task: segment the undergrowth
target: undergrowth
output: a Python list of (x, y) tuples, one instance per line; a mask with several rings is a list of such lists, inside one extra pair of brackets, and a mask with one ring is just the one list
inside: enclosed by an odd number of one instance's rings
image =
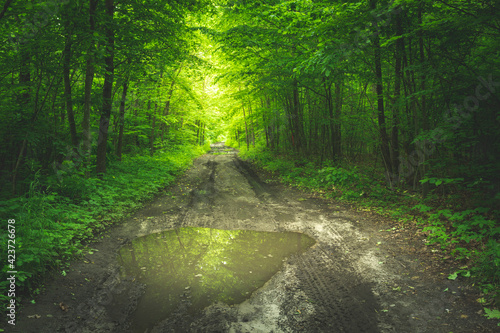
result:
[[(124, 156), (123, 162), (112, 162), (102, 180), (96, 177), (85, 178), (83, 171), (72, 167), (71, 163), (51, 177), (47, 178), (41, 183), (40, 177), (35, 177), (26, 196), (14, 198), (0, 203), (0, 215), (2, 219), (2, 227), (6, 232), (0, 233), (1, 261), (3, 265), (0, 281), (0, 301), (2, 309), (6, 308), (8, 281), (7, 271), (16, 271), (16, 300), (18, 305), (21, 300), (20, 294), (35, 294), (37, 290), (36, 286), (47, 271), (64, 268), (70, 258), (82, 253), (83, 249), (82, 243), (91, 239), (110, 224), (124, 217), (141, 206), (147, 200), (152, 198), (160, 190), (172, 182), (178, 174), (190, 166), (194, 158), (206, 152), (210, 147), (193, 147), (173, 148), (168, 151), (160, 152), (153, 156)], [(15, 219), (15, 260), (7, 261), (8, 234), (7, 229), (8, 220)]]
[[(455, 194), (444, 197), (438, 191), (442, 182), (432, 179), (434, 183), (439, 182), (434, 191), (424, 199), (417, 193), (401, 189), (389, 189), (384, 182), (379, 180), (373, 169), (330, 165), (320, 167), (309, 161), (299, 158), (290, 158), (286, 156), (277, 156), (269, 151), (257, 148), (247, 151), (244, 147), (239, 154), (243, 158), (255, 162), (264, 169), (277, 175), (281, 181), (297, 187), (314, 191), (325, 197), (348, 202), (358, 207), (394, 218), (403, 223), (414, 223), (428, 235), (429, 244), (438, 244), (444, 252), (466, 263), (459, 272), (461, 277), (472, 278), (481, 289), (483, 306), (500, 307), (500, 247), (499, 243), (500, 229), (499, 223), (500, 212), (490, 207), (473, 207), (464, 204), (463, 198), (472, 194), (466, 190), (460, 195)], [(454, 272), (449, 277), (456, 277)]]

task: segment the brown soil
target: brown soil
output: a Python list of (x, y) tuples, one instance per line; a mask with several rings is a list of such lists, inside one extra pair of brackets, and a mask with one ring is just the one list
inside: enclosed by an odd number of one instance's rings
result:
[(189, 313), (184, 305), (148, 332), (411, 332), (496, 332), (496, 323), (485, 319), (477, 302), (477, 292), (464, 280), (451, 281), (446, 278), (453, 270), (453, 263), (442, 258), (439, 250), (427, 245), (424, 236), (411, 229), (402, 229), (392, 221), (366, 212), (357, 212), (336, 202), (325, 200), (275, 182), (233, 154), (207, 154), (196, 160), (193, 167), (173, 186), (162, 195), (129, 218), (113, 227), (90, 247), (97, 250), (71, 265), (65, 277), (58, 275), (46, 283), (44, 292), (36, 298), (36, 304), (26, 304), (18, 315), (16, 327), (6, 327), (7, 332), (37, 333), (70, 332), (131, 332), (129, 319), (146, 287), (131, 277), (122, 277), (116, 258), (119, 248), (134, 238), (179, 227), (201, 227), (279, 232), (284, 231), (302, 232), (314, 238), (318, 243), (304, 253), (287, 259), (282, 269), (245, 301), (239, 305), (214, 304), (197, 313)]

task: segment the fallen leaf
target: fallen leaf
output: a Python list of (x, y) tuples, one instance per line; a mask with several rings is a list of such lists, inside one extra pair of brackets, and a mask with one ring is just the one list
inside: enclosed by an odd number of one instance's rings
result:
[(65, 304), (62, 302), (59, 303), (59, 307), (60, 307), (62, 311), (68, 311), (69, 307)]
[(460, 317), (464, 319), (468, 318), (468, 315), (462, 314)]
[(41, 316), (37, 314), (33, 315), (28, 315), (28, 318), (32, 319), (35, 318), (33, 319), (37, 319), (41, 318)]

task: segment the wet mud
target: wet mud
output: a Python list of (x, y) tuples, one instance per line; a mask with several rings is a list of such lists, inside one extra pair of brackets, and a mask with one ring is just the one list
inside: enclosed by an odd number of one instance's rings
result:
[[(145, 293), (140, 299), (137, 307), (130, 319), (132, 332), (142, 333), (152, 329), (160, 322), (165, 320), (181, 306), (186, 307), (188, 313), (195, 314), (211, 304), (219, 302), (229, 305), (239, 304), (250, 297), (252, 293), (261, 287), (282, 268), (284, 260), (292, 255), (300, 255), (315, 243), (313, 239), (301, 233), (281, 232), (262, 232), (246, 230), (225, 230), (206, 228), (188, 228), (176, 228), (176, 229), (137, 238), (120, 249), (118, 260), (121, 270), (121, 279), (132, 277), (145, 286)], [(107, 306), (111, 310), (120, 306), (121, 300), (117, 299)]]

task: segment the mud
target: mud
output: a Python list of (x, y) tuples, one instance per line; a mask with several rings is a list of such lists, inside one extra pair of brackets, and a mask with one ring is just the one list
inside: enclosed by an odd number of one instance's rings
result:
[[(350, 208), (280, 184), (219, 145), (215, 154), (207, 154), (196, 160), (193, 166), (177, 183), (148, 205), (111, 229), (91, 246), (84, 259), (73, 262), (65, 277), (56, 273), (34, 304), (25, 303), (24, 309), (18, 314), (16, 328), (7, 327), (6, 332), (133, 332), (132, 320), (148, 287), (135, 274), (124, 274), (118, 259), (119, 253), (137, 238), (178, 228), (189, 227), (276, 232), (288, 231), (306, 234), (316, 240), (316, 244), (303, 253), (288, 256), (276, 273), (243, 302), (232, 305), (220, 300), (206, 301), (207, 306), (193, 312), (188, 288), (165, 319), (145, 328), (144, 332), (449, 332), (496, 332), (496, 323), (485, 319), (477, 302), (477, 291), (464, 280), (451, 281), (446, 278), (458, 265), (442, 255), (439, 249), (426, 245), (424, 235), (408, 227), (402, 228), (393, 221), (365, 212), (357, 212)], [(163, 308), (159, 297), (158, 308)]]
[[(131, 243), (122, 247), (119, 252), (119, 263), (122, 269), (122, 278), (132, 277), (145, 286), (145, 293), (141, 298), (136, 309), (130, 319), (132, 332), (141, 333), (154, 328), (157, 323), (168, 318), (181, 304), (187, 308), (187, 312), (192, 314), (200, 311), (213, 303), (222, 302), (228, 305), (242, 303), (282, 268), (282, 261), (294, 254), (301, 254), (315, 243), (313, 239), (301, 233), (281, 232), (262, 232), (247, 230), (223, 230), (207, 228), (194, 228), (179, 228), (134, 239)], [(119, 306), (121, 301), (117, 299), (107, 307), (112, 309)]]

